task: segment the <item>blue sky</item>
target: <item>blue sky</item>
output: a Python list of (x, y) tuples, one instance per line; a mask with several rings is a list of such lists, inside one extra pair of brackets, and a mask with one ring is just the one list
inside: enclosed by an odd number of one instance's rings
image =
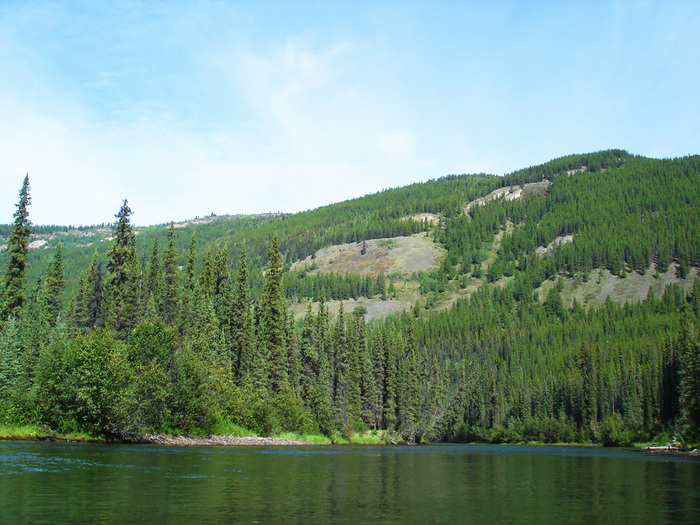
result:
[(354, 2), (76, 1), (52, 2), (1, 0), (0, 5), (0, 223), (10, 223), (22, 179), (29, 172), (33, 198), (30, 216), (35, 224), (92, 224), (112, 221), (124, 198), (128, 198), (138, 225), (177, 221), (214, 213), (296, 212), (394, 187), (457, 173), (505, 173), (567, 154), (619, 148), (650, 157), (677, 157), (700, 152), (700, 2), (535, 2)]

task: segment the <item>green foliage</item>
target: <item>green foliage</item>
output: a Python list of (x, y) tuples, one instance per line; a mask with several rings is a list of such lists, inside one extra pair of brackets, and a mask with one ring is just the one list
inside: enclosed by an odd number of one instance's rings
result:
[(0, 331), (0, 420), (8, 420), (7, 417), (12, 414), (15, 405), (14, 401), (15, 397), (18, 393), (16, 387), (18, 381), (22, 373), (22, 369), (20, 360), (22, 352), (18, 323), (14, 317), (9, 317)]
[[(244, 427), (268, 435), (288, 430), (339, 436), (364, 435), (368, 428), (406, 441), (459, 440), (546, 442), (595, 441), (614, 446), (671, 430), (677, 420), (686, 436), (697, 434), (697, 328), (699, 280), (688, 297), (679, 285), (667, 286), (663, 295), (621, 306), (609, 301), (600, 306), (570, 304), (563, 286), (566, 275), (578, 284), (599, 267), (620, 274), (676, 264), (681, 275), (698, 265), (698, 158), (655, 161), (612, 151), (560, 159), (501, 178), (486, 176), (452, 176), (298, 214), (248, 218), (217, 218), (200, 225), (150, 227), (136, 237), (126, 200), (117, 217), (115, 241), (84, 249), (69, 241), (44, 254), (28, 252), (37, 273), (24, 305), (4, 323), (0, 336), (0, 417), (6, 421), (34, 421), (59, 430), (130, 436), (155, 431), (209, 433)], [(424, 232), (428, 223), (409, 218), (415, 213), (440, 213), (440, 222), (430, 232), (449, 252), (436, 271), (419, 273), (412, 278), (423, 295), (412, 312), (367, 322), (362, 309), (332, 317), (324, 300), (365, 297), (396, 298), (398, 277), (284, 272), (291, 262), (329, 244)], [(496, 200), (464, 212), (465, 204), (503, 185), (549, 180), (517, 201)], [(297, 321), (288, 315), (287, 303), (309, 298), (306, 314)], [(558, 284), (546, 283), (540, 302), (537, 288), (548, 278)], [(457, 291), (452, 302), (441, 296), (446, 290)]]
[(114, 434), (121, 435), (124, 430), (123, 423), (123, 415), (120, 410), (120, 401), (126, 385), (126, 376), (128, 368), (125, 347), (113, 331), (107, 329), (95, 331), (87, 335), (81, 335), (72, 340), (69, 359), (72, 363), (72, 372), (74, 415), (78, 425), (89, 432), (97, 434)]
[(31, 201), (29, 193), (30, 188), (28, 174), (24, 180), (19, 196), (19, 200), (14, 216), (14, 223), (8, 239), (7, 248), (8, 254), (7, 271), (4, 281), (2, 307), (0, 311), (0, 321), (4, 321), (9, 316), (19, 314), (26, 300), (25, 290), (27, 261), (31, 222), (28, 217), (28, 207)]
[(680, 331), (676, 345), (681, 361), (680, 378), (680, 401), (681, 423), (686, 435), (691, 438), (697, 438), (700, 434), (700, 343), (699, 330), (691, 324), (689, 313), (687, 307), (683, 314)]
[(259, 343), (268, 363), (268, 375), (272, 392), (278, 392), (286, 389), (288, 378), (288, 348), (286, 303), (283, 292), (283, 269), (277, 239), (273, 237), (269, 256), (270, 262), (267, 270), (264, 289), (260, 302), (260, 318)]
[(137, 323), (138, 319), (139, 283), (140, 273), (135, 246), (135, 234), (129, 218), (132, 213), (126, 198), (117, 216), (115, 242), (108, 254), (106, 292), (108, 296), (110, 309), (108, 315), (111, 324), (120, 338), (126, 338)]
[(63, 305), (62, 295), (65, 288), (65, 283), (62, 259), (62, 246), (59, 242), (57, 246), (53, 261), (50, 264), (46, 273), (46, 289), (48, 308), (52, 323), (57, 321), (62, 310), (62, 303)]
[(177, 253), (175, 247), (175, 235), (174, 224), (171, 222), (168, 232), (168, 242), (167, 247), (163, 255), (163, 282), (162, 313), (164, 322), (168, 325), (173, 325), (176, 319), (178, 310), (179, 282), (177, 263)]

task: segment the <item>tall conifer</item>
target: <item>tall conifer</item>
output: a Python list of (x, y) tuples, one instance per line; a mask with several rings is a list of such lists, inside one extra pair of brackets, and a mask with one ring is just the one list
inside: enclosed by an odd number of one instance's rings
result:
[(126, 198), (119, 212), (116, 216), (116, 239), (108, 254), (107, 275), (107, 287), (110, 303), (110, 322), (120, 337), (127, 338), (136, 321), (138, 294), (138, 287), (140, 274), (135, 246), (135, 233), (129, 218), (132, 212), (128, 205)]
[(24, 180), (19, 196), (19, 200), (14, 216), (14, 223), (8, 241), (8, 254), (7, 271), (4, 282), (4, 294), (2, 308), (2, 322), (9, 316), (19, 314), (26, 301), (26, 295), (25, 290), (27, 261), (31, 222), (28, 217), (28, 207), (31, 201), (29, 193), (30, 189), (28, 174)]
[(52, 323), (55, 323), (60, 313), (62, 306), (62, 296), (65, 286), (65, 282), (62, 258), (62, 245), (60, 242), (57, 246), (54, 258), (50, 264), (46, 276), (47, 300), (50, 315)]
[(239, 259), (237, 275), (233, 293), (233, 298), (230, 306), (229, 321), (231, 325), (231, 357), (236, 377), (240, 383), (250, 371), (254, 360), (251, 354), (253, 350), (253, 328), (249, 296), (249, 279), (245, 247), (244, 245)]
[(178, 311), (178, 290), (179, 288), (178, 279), (177, 253), (175, 247), (175, 236), (174, 223), (171, 221), (168, 233), (168, 244), (163, 256), (163, 304), (162, 309), (163, 319), (166, 325), (173, 325)]
[(280, 391), (286, 386), (288, 378), (288, 365), (287, 320), (286, 303), (283, 292), (283, 272), (282, 261), (277, 240), (274, 236), (269, 253), (270, 262), (265, 277), (265, 283), (260, 303), (260, 325), (261, 334), (260, 341), (268, 358), (270, 382), (273, 391)]

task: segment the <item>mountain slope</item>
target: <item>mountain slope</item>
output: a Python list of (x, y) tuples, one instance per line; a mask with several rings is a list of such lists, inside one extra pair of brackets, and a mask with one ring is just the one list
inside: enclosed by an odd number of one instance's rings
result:
[[(75, 285), (62, 293), (52, 264), (51, 284), (34, 285), (20, 315), (3, 320), (0, 341), (0, 420), (14, 421), (20, 414), (52, 427), (127, 436), (156, 431), (231, 433), (237, 424), (268, 434), (283, 429), (338, 435), (379, 429), (407, 440), (569, 441), (617, 444), (654, 438), (668, 440), (675, 424), (687, 439), (699, 439), (700, 411), (694, 411), (694, 392), (700, 389), (700, 320), (700, 213), (700, 156), (668, 160), (648, 159), (615, 150), (566, 157), (500, 177), (486, 175), (450, 176), (293, 215), (212, 220), (179, 228), (149, 227), (132, 236), (128, 223), (121, 224), (118, 240), (66, 249)], [(50, 258), (51, 249), (32, 249), (31, 253)], [(104, 253), (114, 247), (109, 265)]]

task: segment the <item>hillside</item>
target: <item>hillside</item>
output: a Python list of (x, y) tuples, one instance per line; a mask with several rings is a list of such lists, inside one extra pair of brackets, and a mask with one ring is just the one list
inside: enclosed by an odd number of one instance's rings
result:
[(240, 425), (268, 434), (278, 429), (345, 434), (377, 428), (409, 440), (566, 441), (626, 443), (678, 430), (695, 437), (692, 395), (687, 394), (700, 313), (700, 157), (649, 159), (616, 150), (560, 158), (506, 175), (453, 175), (291, 215), (213, 217), (172, 226), (133, 227), (123, 206), (114, 229), (39, 228), (28, 240), (27, 296), (4, 321), (0, 341), (0, 418), (11, 421), (23, 412), (52, 427), (126, 436), (162, 430), (220, 433)]

